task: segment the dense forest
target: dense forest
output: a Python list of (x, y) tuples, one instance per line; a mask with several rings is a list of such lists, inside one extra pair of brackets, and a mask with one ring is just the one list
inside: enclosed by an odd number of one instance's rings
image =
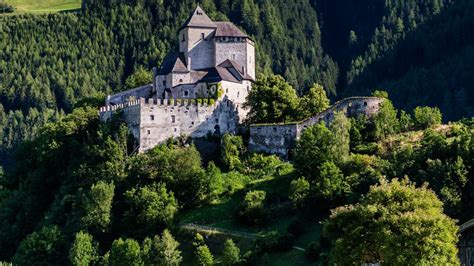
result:
[[(272, 1), (268, 0), (87, 0), (77, 12), (33, 15), (29, 14), (0, 15), (0, 158), (5, 168), (0, 167), (0, 260), (26, 266), (32, 261), (46, 265), (177, 265), (181, 263), (200, 265), (267, 265), (277, 261), (305, 265), (313, 263), (346, 263), (388, 260), (401, 264), (456, 264), (456, 219), (463, 222), (473, 218), (474, 154), (474, 116), (473, 62), (474, 3), (469, 0), (387, 0), (383, 1), (329, 0)], [(289, 122), (306, 118), (327, 108), (332, 100), (351, 95), (371, 95), (386, 98), (379, 114), (372, 118), (348, 118), (338, 113), (331, 124), (318, 124), (306, 130), (297, 144), (292, 162), (285, 162), (274, 156), (248, 153), (245, 136), (210, 137), (204, 141), (219, 148), (211, 160), (201, 153), (196, 142), (186, 139), (171, 140), (144, 154), (134, 153), (134, 141), (119, 118), (104, 124), (97, 118), (97, 110), (107, 94), (128, 89), (134, 83), (129, 77), (158, 65), (169, 50), (177, 49), (177, 30), (198, 2), (214, 20), (231, 20), (256, 40), (259, 78), (246, 103), (251, 110), (248, 121), (258, 123)], [(231, 230), (221, 235), (208, 234), (195, 224)], [(389, 250), (370, 245), (371, 241), (392, 247), (401, 242), (408, 244)], [(368, 230), (367, 239), (359, 239), (357, 230), (362, 227)], [(292, 258), (291, 252), (294, 245), (306, 251)], [(347, 247), (355, 250), (351, 256), (339, 256)], [(425, 238), (408, 233), (414, 229)], [(426, 250), (444, 250), (435, 255)], [(408, 250), (404, 258), (397, 255)], [(363, 243), (356, 248), (351, 243)]]
[[(42, 128), (35, 140), (23, 142), (14, 154), (18, 162), (0, 175), (0, 260), (11, 261), (16, 265), (27, 265), (32, 261), (41, 264), (66, 265), (180, 265), (266, 265), (278, 260), (297, 243), (307, 250), (299, 255), (299, 264), (364, 262), (368, 255), (402, 263), (409, 261), (451, 263), (458, 263), (456, 252), (457, 228), (453, 218), (465, 221), (472, 217), (474, 144), (474, 122), (467, 120), (441, 126), (442, 114), (438, 108), (418, 107), (410, 114), (396, 109), (389, 99), (385, 99), (378, 114), (369, 119), (365, 117), (349, 118), (338, 112), (329, 125), (322, 123), (308, 128), (297, 143), (293, 162), (285, 162), (276, 157), (247, 152), (246, 139), (240, 136), (207, 137), (204, 141), (219, 147), (214, 162), (204, 157), (192, 140), (183, 138), (169, 141), (143, 154), (136, 154), (133, 148), (135, 144), (120, 116), (107, 123), (100, 122), (93, 103), (88, 103)], [(277, 101), (288, 116), (295, 112), (290, 110), (308, 104), (315, 111), (328, 105), (329, 100), (321, 86), (312, 88), (307, 96), (298, 97), (294, 88), (280, 76), (269, 76), (260, 81), (251, 92), (249, 104), (254, 119), (268, 122), (266, 102)], [(349, 256), (340, 256), (342, 250), (354, 243), (359, 243), (357, 231), (362, 226), (370, 228), (366, 243), (379, 242), (380, 234), (388, 247), (404, 238), (406, 246), (387, 250), (361, 245)], [(228, 230), (216, 235), (198, 226), (212, 225)], [(295, 99), (273, 98), (279, 90), (294, 95)], [(387, 97), (386, 92), (376, 92), (374, 96)], [(411, 233), (414, 227), (423, 237)], [(414, 249), (413, 254), (396, 255)], [(429, 250), (443, 250), (434, 255)]]
[[(331, 99), (349, 95), (369, 94), (380, 87), (389, 91), (396, 106), (408, 110), (419, 104), (441, 107), (446, 121), (472, 115), (472, 53), (470, 32), (473, 26), (473, 3), (467, 0), (357, 1), (346, 0), (330, 1), (323, 0), (273, 1), (240, 0), (200, 1), (200, 3), (213, 19), (233, 21), (256, 39), (259, 74), (279, 73), (296, 88), (299, 94), (305, 94), (314, 83), (322, 84)], [(54, 121), (85, 101), (100, 101), (109, 93), (124, 90), (126, 79), (139, 67), (151, 68), (159, 65), (168, 50), (176, 48), (176, 31), (196, 5), (196, 1), (119, 1), (92, 0), (83, 2), (83, 12), (39, 15), (0, 16), (0, 78), (0, 128), (2, 159), (6, 159), (7, 151), (23, 139), (31, 139), (36, 133), (38, 127), (48, 121)]]

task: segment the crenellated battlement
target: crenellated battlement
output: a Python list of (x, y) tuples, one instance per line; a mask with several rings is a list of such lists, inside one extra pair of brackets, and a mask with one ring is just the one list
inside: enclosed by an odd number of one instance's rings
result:
[(132, 107), (137, 107), (144, 106), (142, 107), (156, 106), (171, 107), (169, 106), (178, 107), (185, 107), (190, 108), (194, 107), (199, 108), (216, 108), (218, 101), (214, 99), (188, 99), (161, 99), (145, 98), (141, 98), (137, 100), (128, 101), (124, 103), (114, 105), (110, 105), (104, 106), (99, 108), (99, 114), (102, 120), (106, 120), (110, 118), (112, 112), (114, 112), (128, 109)]

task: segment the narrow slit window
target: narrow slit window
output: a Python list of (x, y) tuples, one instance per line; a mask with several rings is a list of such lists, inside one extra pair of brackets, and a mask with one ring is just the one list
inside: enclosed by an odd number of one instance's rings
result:
[(175, 115), (172, 115), (171, 118), (172, 123), (175, 123), (176, 122), (176, 118)]

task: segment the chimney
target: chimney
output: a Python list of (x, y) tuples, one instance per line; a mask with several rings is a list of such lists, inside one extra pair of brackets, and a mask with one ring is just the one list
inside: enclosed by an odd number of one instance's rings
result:
[(156, 93), (157, 91), (157, 81), (156, 81), (158, 73), (157, 67), (153, 67), (153, 93)]

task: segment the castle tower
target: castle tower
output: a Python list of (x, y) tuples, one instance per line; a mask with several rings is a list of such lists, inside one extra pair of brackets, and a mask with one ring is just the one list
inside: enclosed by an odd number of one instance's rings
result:
[(217, 27), (216, 25), (198, 5), (197, 7), (180, 29), (179, 32), (180, 52), (184, 54), (187, 62), (185, 62), (189, 71), (214, 67), (214, 63), (212, 59), (214, 54), (213, 37), (215, 31)]

